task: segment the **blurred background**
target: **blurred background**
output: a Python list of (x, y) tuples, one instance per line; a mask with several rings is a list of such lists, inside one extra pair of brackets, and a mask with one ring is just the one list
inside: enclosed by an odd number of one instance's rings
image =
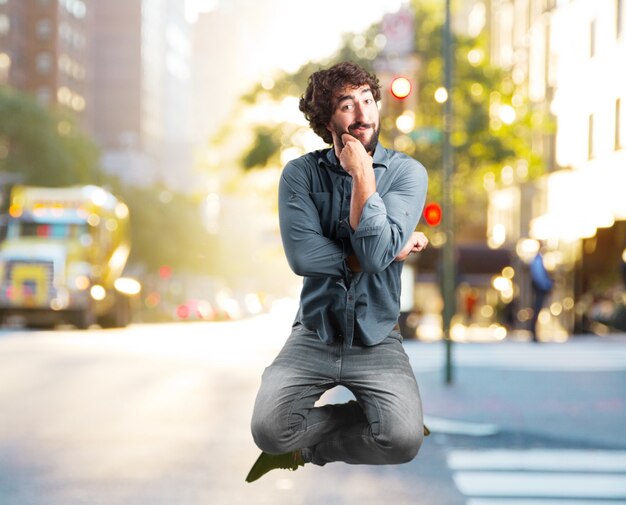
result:
[[(48, 324), (46, 309), (56, 312), (56, 319), (83, 324), (238, 318), (268, 310), (277, 299), (298, 297), (299, 282), (285, 265), (277, 227), (276, 188), (280, 170), (289, 159), (325, 145), (308, 128), (296, 105), (312, 70), (349, 58), (376, 72), (384, 88), (381, 105), (382, 141), (417, 158), (427, 167), (431, 179), (423, 229), (433, 246), (407, 266), (403, 291), (403, 320), (407, 336), (429, 340), (442, 338), (441, 251), (447, 238), (442, 226), (442, 187), (452, 188), (454, 209), (455, 305), (451, 334), (455, 340), (529, 338), (533, 323), (533, 293), (528, 264), (540, 247), (554, 285), (538, 316), (537, 330), (543, 340), (563, 340), (576, 333), (607, 334), (611, 328), (626, 329), (623, 299), (626, 253), (625, 155), (624, 98), (626, 78), (622, 62), (624, 13), (622, 1), (455, 1), (452, 10), (453, 73), (451, 138), (454, 173), (443, 180), (443, 105), (449, 97), (443, 81), (443, 7), (436, 1), (322, 2), (309, 9), (288, 1), (206, 0), (168, 1), (4, 0), (0, 2), (0, 181), (3, 233), (1, 309), (5, 323)], [(128, 207), (128, 226), (111, 231), (115, 219), (95, 219), (73, 237), (50, 237), (51, 227), (18, 230), (20, 220), (47, 225), (82, 221), (74, 214), (82, 196), (59, 193), (10, 195), (19, 185), (48, 187), (99, 186)], [(409, 79), (407, 96), (391, 92), (396, 78)], [(124, 292), (114, 286), (119, 277), (139, 282)], [(16, 199), (26, 202), (18, 218), (9, 211)], [(82, 223), (102, 212), (95, 208), (83, 213)], [(39, 234), (41, 242), (22, 241), (24, 234)], [(37, 273), (34, 265), (56, 264)], [(79, 249), (72, 246), (85, 233)]]
[[(340, 504), (379, 505), (599, 505), (626, 503), (626, 105), (626, 17), (623, 0), (452, 0), (449, 17), (441, 0), (0, 0), (0, 505)], [(270, 474), (251, 486), (243, 481), (258, 452), (250, 435), (249, 420), (262, 373), (288, 336), (301, 284), (285, 262), (278, 228), (277, 185), (284, 163), (308, 151), (327, 147), (311, 132), (297, 107), (311, 72), (343, 60), (354, 60), (380, 76), (381, 141), (420, 160), (429, 172), (429, 191), (420, 228), (430, 239), (430, 246), (404, 263), (401, 316), (404, 345), (421, 389), (426, 423), (432, 431), (413, 463), (388, 467), (333, 465)], [(319, 401), (346, 401), (351, 393), (336, 387)], [(451, 46), (450, 67), (443, 54)]]

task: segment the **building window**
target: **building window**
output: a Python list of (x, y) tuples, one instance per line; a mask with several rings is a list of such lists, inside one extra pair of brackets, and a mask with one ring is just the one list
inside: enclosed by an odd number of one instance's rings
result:
[(37, 22), (36, 31), (37, 37), (41, 40), (47, 40), (50, 38), (52, 31), (52, 24), (49, 19), (44, 19)]
[(590, 114), (588, 120), (588, 159), (592, 159), (594, 154), (594, 114)]
[(555, 9), (556, 8), (557, 0), (545, 0), (544, 5), (544, 10), (545, 12), (549, 12)]
[(68, 12), (78, 19), (81, 19), (85, 17), (87, 12), (87, 7), (84, 1), (80, 0), (60, 0), (61, 5), (63, 5)]
[(545, 36), (544, 47), (544, 59), (543, 63), (544, 69), (544, 93), (548, 96), (551, 80), (551, 38), (551, 25), (546, 22), (544, 38)]
[(36, 95), (39, 103), (45, 106), (47, 106), (51, 104), (52, 97), (52, 93), (49, 87), (44, 86), (37, 89)]
[(39, 53), (36, 58), (36, 69), (38, 73), (43, 74), (48, 74), (52, 69), (52, 56), (48, 53)]
[(0, 36), (6, 35), (9, 31), (10, 29), (10, 21), (9, 17), (5, 14), (0, 14)]
[(615, 147), (614, 145), (615, 150), (619, 150), (623, 147), (622, 136), (622, 111), (621, 100), (622, 99), (618, 98), (615, 103)]
[(590, 24), (589, 37), (590, 37), (589, 42), (589, 53), (591, 59), (595, 56), (596, 48), (596, 20), (592, 20)]
[(11, 66), (11, 59), (7, 53), (0, 52), (0, 85), (8, 83), (9, 77), (9, 73)]

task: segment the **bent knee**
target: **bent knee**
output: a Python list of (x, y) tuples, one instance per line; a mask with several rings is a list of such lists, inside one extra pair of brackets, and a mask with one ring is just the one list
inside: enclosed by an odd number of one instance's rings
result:
[(263, 419), (253, 418), (251, 425), (251, 430), (253, 438), (257, 446), (263, 451), (272, 454), (281, 454), (291, 451), (291, 447), (288, 433), (280, 428), (280, 424), (273, 419)]
[(399, 463), (407, 463), (413, 460), (417, 455), (421, 447), (423, 440), (423, 434), (419, 434), (414, 438), (409, 440), (405, 440), (403, 444), (398, 451)]
[(398, 464), (410, 462), (416, 457), (423, 442), (423, 428), (417, 424), (411, 427), (405, 426), (401, 427), (397, 425), (388, 432), (384, 438), (377, 436), (377, 441), (386, 453), (390, 464)]
[(276, 450), (278, 445), (276, 442), (279, 437), (279, 433), (275, 428), (275, 424), (265, 419), (259, 419), (253, 418), (251, 425), (251, 430), (253, 438), (256, 444), (262, 451), (270, 453), (279, 453), (281, 452)]

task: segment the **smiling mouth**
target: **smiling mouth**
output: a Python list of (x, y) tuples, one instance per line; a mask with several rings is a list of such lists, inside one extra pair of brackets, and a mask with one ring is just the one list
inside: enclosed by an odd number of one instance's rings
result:
[(354, 124), (356, 125), (351, 125), (348, 129), (349, 133), (356, 132), (362, 132), (364, 131), (372, 128), (372, 125), (368, 124)]

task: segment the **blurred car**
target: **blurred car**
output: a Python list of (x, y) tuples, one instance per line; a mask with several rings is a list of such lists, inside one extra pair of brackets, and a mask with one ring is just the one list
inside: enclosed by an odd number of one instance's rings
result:
[(216, 312), (215, 310), (209, 301), (200, 299), (190, 299), (176, 307), (176, 317), (180, 320), (199, 320), (212, 321), (216, 319)]

